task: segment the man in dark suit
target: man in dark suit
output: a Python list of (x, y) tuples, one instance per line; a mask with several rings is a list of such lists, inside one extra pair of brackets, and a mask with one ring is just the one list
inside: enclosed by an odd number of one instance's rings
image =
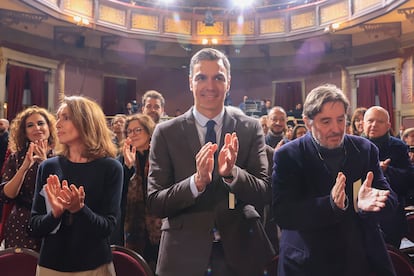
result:
[[(225, 97), (230, 87), (230, 64), (226, 56), (218, 50), (207, 48), (199, 51), (192, 58), (190, 64), (189, 85), (194, 98), (194, 106), (184, 114), (173, 119), (158, 125), (152, 137), (150, 153), (150, 166), (148, 180), (148, 205), (151, 212), (163, 218), (162, 233), (157, 270), (157, 274), (161, 276), (203, 275), (224, 276), (248, 276), (263, 275), (263, 269), (274, 253), (259, 221), (260, 217), (257, 211), (270, 202), (271, 194), (268, 172), (268, 163), (265, 148), (263, 131), (258, 121), (243, 114), (234, 108), (224, 106)], [(213, 119), (214, 132), (208, 126)], [(204, 137), (209, 133), (213, 133), (212, 137)]]
[(413, 168), (409, 158), (407, 145), (401, 140), (390, 135), (390, 130), (391, 126), (389, 112), (380, 106), (372, 106), (365, 112), (363, 125), (364, 131), (363, 136), (367, 138), (378, 147), (379, 151), (380, 166), (384, 174), (392, 189), (397, 193), (399, 201), (398, 208), (392, 216), (381, 218), (380, 223), (384, 238), (387, 243), (399, 248), (401, 243), (402, 238), (406, 235), (408, 228), (404, 207), (405, 207), (405, 200), (409, 190), (413, 185), (413, 180), (412, 176)]
[(333, 275), (337, 276), (388, 275), (396, 275), (388, 255), (385, 244), (378, 225), (378, 217), (389, 215), (395, 210), (397, 203), (397, 196), (391, 189), (379, 165), (377, 147), (364, 138), (345, 134), (347, 110), (349, 103), (342, 91), (334, 85), (324, 85), (314, 89), (308, 94), (304, 104), (304, 121), (309, 132), (305, 135), (288, 143), (277, 150), (274, 156), (273, 184), (273, 209), (276, 222), (282, 229), (279, 254), (278, 275)]

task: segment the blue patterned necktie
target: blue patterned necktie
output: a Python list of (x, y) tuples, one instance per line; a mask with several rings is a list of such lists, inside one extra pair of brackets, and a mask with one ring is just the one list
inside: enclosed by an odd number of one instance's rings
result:
[(206, 125), (207, 127), (207, 131), (205, 137), (205, 143), (212, 142), (212, 143), (216, 143), (216, 133), (214, 129), (215, 124), (216, 124), (214, 120), (209, 120)]

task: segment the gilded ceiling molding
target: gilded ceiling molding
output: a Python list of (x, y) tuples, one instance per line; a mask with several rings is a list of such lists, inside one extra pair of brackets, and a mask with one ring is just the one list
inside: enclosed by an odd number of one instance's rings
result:
[[(220, 45), (233, 45), (234, 38), (242, 36), (246, 45), (251, 44), (275, 42), (290, 40), (308, 38), (323, 34), (330, 25), (340, 23), (342, 29), (353, 27), (387, 13), (407, 2), (409, 0), (342, 0), (318, 1), (292, 8), (278, 9), (257, 8), (244, 11), (211, 7), (194, 7), (192, 11), (184, 10), (173, 10), (154, 4), (150, 0), (146, 6), (140, 6), (136, 4), (120, 3), (110, 0), (20, 0), (26, 4), (49, 14), (60, 13), (63, 19), (68, 21), (75, 16), (83, 16), (91, 23), (90, 27), (98, 31), (114, 33), (120, 31), (124, 37), (148, 40), (160, 40), (168, 42), (175, 42), (181, 38), (185, 38), (186, 42), (190, 44), (200, 45), (202, 39), (218, 39)], [(408, 17), (412, 16), (413, 10), (400, 10)]]
[(43, 14), (37, 14), (22, 12), (20, 12), (12, 10), (0, 9), (0, 24), (6, 25), (19, 24), (21, 23), (26, 24), (32, 24), (36, 26), (48, 18), (48, 16)]

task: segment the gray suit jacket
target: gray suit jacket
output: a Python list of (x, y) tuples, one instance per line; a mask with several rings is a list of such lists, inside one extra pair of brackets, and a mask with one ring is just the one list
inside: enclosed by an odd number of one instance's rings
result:
[[(148, 204), (151, 212), (163, 218), (162, 233), (157, 270), (159, 276), (170, 275), (204, 275), (208, 265), (212, 244), (212, 230), (215, 226), (220, 232), (227, 263), (240, 275), (252, 276), (263, 272), (263, 267), (274, 252), (266, 244), (267, 238), (262, 230), (256, 223), (260, 217), (256, 210), (260, 210), (271, 201), (271, 191), (263, 132), (258, 121), (226, 107), (223, 120), (222, 135), (219, 150), (222, 146), (224, 134), (236, 132), (239, 140), (239, 149), (236, 165), (240, 169), (234, 184), (229, 188), (215, 170), (213, 180), (199, 197), (194, 198), (190, 188), (190, 178), (196, 171), (195, 157), (201, 146), (192, 109), (178, 117), (158, 125), (152, 137), (150, 153), (150, 169), (148, 179)], [(237, 200), (236, 209), (228, 209), (228, 196), (229, 190), (235, 194)]]

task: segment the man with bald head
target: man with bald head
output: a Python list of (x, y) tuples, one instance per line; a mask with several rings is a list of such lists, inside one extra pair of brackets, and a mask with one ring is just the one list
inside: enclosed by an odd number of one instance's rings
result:
[(368, 109), (364, 115), (364, 136), (376, 145), (379, 150), (379, 154), (380, 166), (391, 187), (398, 194), (399, 205), (393, 216), (386, 218), (382, 218), (380, 222), (384, 237), (386, 242), (399, 248), (401, 241), (407, 230), (407, 226), (404, 209), (406, 195), (412, 183), (411, 177), (412, 167), (409, 158), (407, 145), (401, 140), (391, 136), (389, 131), (391, 126), (389, 112), (380, 106), (373, 106)]

